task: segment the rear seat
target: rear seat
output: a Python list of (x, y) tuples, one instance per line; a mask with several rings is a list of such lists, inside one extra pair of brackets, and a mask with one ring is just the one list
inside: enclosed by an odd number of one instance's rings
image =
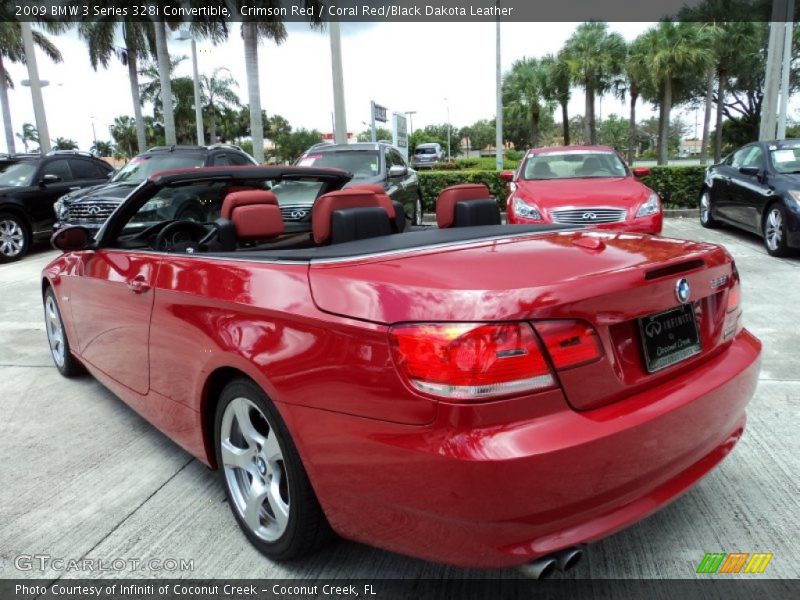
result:
[[(407, 224), (407, 220), (404, 207), (399, 201), (395, 201), (390, 199), (395, 211), (395, 218), (392, 220), (394, 232), (399, 233), (405, 231)], [(380, 196), (385, 196), (389, 197), (383, 185), (372, 183), (364, 183), (350, 186), (345, 189), (352, 190), (365, 190), (370, 191)]]
[(319, 197), (313, 205), (311, 218), (313, 239), (317, 245), (335, 244), (392, 234), (394, 232), (393, 223), (396, 215), (394, 205), (386, 194), (379, 194), (367, 189), (350, 188), (329, 193)]
[(501, 217), (499, 208), (496, 202), (492, 197), (488, 187), (483, 184), (461, 184), (445, 188), (438, 197), (436, 203), (436, 215), (438, 228), (460, 227), (501, 224)]

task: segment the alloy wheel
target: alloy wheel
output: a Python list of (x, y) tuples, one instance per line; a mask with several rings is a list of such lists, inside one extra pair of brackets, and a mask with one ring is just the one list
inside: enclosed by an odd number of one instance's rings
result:
[(773, 251), (776, 251), (780, 248), (783, 236), (783, 217), (781, 211), (777, 208), (773, 208), (768, 215), (765, 226), (765, 237), (768, 248)]
[(710, 200), (709, 196), (707, 192), (702, 194), (700, 201), (700, 217), (702, 223), (707, 224), (709, 221), (711, 207), (710, 206)]
[(245, 397), (236, 397), (226, 406), (222, 419), (220, 437), (221, 456), (227, 485), (236, 510), (250, 531), (260, 539), (270, 542), (278, 540), (285, 532), (289, 521), (290, 509), (289, 487), (283, 452), (277, 438), (276, 431), (269, 419), (255, 403)]
[(418, 226), (422, 225), (423, 217), (423, 210), (422, 201), (419, 195), (416, 200), (415, 210), (414, 217), (414, 224)]
[(63, 367), (65, 363), (65, 343), (64, 330), (56, 304), (53, 296), (48, 294), (45, 301), (45, 313), (47, 334), (53, 358), (58, 367)]
[(25, 233), (20, 223), (12, 219), (5, 219), (0, 222), (0, 253), (7, 258), (14, 258), (21, 254), (23, 250), (25, 242)]

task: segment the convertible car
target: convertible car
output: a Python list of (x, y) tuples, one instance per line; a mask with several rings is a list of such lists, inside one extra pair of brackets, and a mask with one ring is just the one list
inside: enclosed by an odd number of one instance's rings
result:
[[(377, 188), (343, 188), (350, 175), (335, 169), (288, 167), (227, 167), (166, 172), (153, 175), (130, 194), (94, 238), (80, 226), (61, 229), (52, 240), (63, 253), (44, 269), (41, 283), (48, 337), (55, 365), (67, 377), (86, 370), (158, 428), (219, 474), (235, 519), (249, 540), (271, 559), (289, 559), (316, 549), (336, 532), (343, 537), (430, 560), (475, 567), (521, 567), (536, 576), (571, 567), (585, 545), (640, 520), (685, 492), (729, 454), (745, 428), (745, 407), (755, 390), (761, 343), (742, 326), (739, 276), (729, 253), (716, 245), (562, 225), (499, 225), (498, 206), (481, 184), (444, 189), (437, 201), (437, 227), (407, 229), (396, 222), (402, 213)], [(177, 188), (184, 194), (220, 195), (221, 215), (215, 222), (155, 221), (147, 203), (172, 199)], [(272, 187), (300, 181), (314, 194), (311, 233), (286, 233)]]

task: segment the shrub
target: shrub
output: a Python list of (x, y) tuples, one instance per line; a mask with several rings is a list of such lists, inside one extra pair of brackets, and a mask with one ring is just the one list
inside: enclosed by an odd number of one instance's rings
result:
[(435, 201), (439, 194), (444, 188), (454, 185), (466, 183), (481, 183), (486, 184), (503, 211), (505, 207), (505, 182), (500, 180), (495, 170), (475, 169), (463, 169), (461, 170), (435, 170), (419, 172), (419, 179), (426, 212), (435, 212)]
[(694, 208), (699, 206), (700, 191), (704, 180), (706, 166), (697, 166), (655, 166), (650, 168), (650, 174), (642, 179), (642, 182), (660, 195), (666, 208)]

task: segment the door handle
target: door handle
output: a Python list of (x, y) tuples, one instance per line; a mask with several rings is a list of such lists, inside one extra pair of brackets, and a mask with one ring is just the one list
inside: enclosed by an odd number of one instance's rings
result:
[(137, 294), (141, 294), (148, 291), (150, 288), (150, 286), (143, 275), (138, 275), (131, 280), (129, 280), (127, 285), (132, 292)]
[(71, 186), (70, 188), (69, 186), (69, 191), (75, 191), (81, 189), (81, 187), (79, 186)]

